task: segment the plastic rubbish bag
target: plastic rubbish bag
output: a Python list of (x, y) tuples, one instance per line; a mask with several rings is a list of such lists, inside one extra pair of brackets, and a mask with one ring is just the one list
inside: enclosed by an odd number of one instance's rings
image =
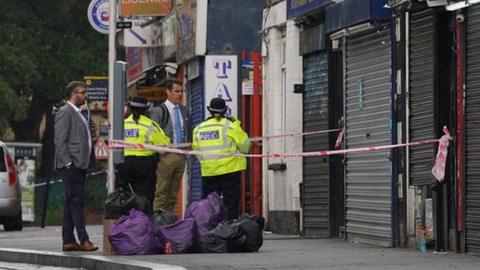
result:
[(182, 220), (170, 225), (161, 228), (156, 231), (156, 235), (161, 249), (163, 253), (167, 254), (186, 253), (192, 253), (196, 252), (197, 248), (198, 235), (198, 231), (196, 223), (194, 219), (188, 218), (189, 219)]
[(217, 226), (221, 222), (225, 220), (226, 214), (226, 209), (223, 203), (223, 199), (215, 192), (212, 192), (205, 198), (199, 201), (194, 202), (187, 207), (185, 214), (185, 219), (189, 218), (193, 218), (196, 222), (198, 227), (199, 235), (201, 236), (206, 234)]
[(264, 217), (243, 215), (238, 219), (226, 221), (219, 224), (215, 229), (199, 238), (199, 248), (200, 252), (209, 253), (238, 252), (255, 252), (259, 250), (263, 243)]
[(177, 220), (177, 216), (173, 213), (166, 211), (160, 210), (162, 211), (157, 211), (152, 215), (151, 219), (153, 223), (155, 228), (158, 229), (161, 227), (162, 227), (175, 223)]
[(131, 209), (128, 216), (123, 216), (118, 220), (115, 223), (110, 230), (108, 236), (113, 249), (118, 254), (125, 255), (159, 254), (160, 250), (158, 246), (158, 242), (155, 235), (155, 230), (153, 225), (148, 216), (147, 216), (142, 212), (136, 209)]
[(139, 210), (147, 214), (151, 214), (151, 205), (147, 198), (134, 193), (128, 192), (121, 188), (115, 189), (115, 191), (108, 195), (105, 201), (105, 219), (117, 219), (124, 215), (128, 215), (130, 210), (134, 208)]

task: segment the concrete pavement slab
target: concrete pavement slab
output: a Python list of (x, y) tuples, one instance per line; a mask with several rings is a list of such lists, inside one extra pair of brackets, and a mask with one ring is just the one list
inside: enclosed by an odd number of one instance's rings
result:
[[(177, 265), (190, 270), (264, 270), (309, 269), (344, 270), (409, 270), (448, 270), (457, 269), (468, 270), (479, 269), (480, 257), (473, 256), (468, 254), (456, 254), (452, 252), (440, 254), (434, 253), (430, 250), (426, 253), (421, 253), (415, 250), (400, 248), (385, 248), (354, 243), (338, 239), (304, 239), (297, 236), (284, 236), (266, 233), (264, 244), (258, 253), (199, 254), (154, 255), (142, 256), (104, 256), (101, 252), (89, 253), (61, 253), (61, 232), (60, 227), (48, 227), (44, 229), (27, 227), (23, 232), (8, 232), (0, 231), (0, 247), (7, 248), (26, 249), (46, 252), (60, 257), (62, 261), (67, 261), (71, 258), (84, 257), (119, 263), (132, 263), (139, 267), (143, 267), (140, 262), (147, 263), (149, 268), (160, 264)], [(101, 244), (103, 226), (88, 226), (88, 230), (95, 244)]]

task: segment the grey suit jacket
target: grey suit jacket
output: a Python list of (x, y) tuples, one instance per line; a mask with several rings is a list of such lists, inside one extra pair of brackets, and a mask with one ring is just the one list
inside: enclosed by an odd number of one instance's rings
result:
[[(153, 121), (157, 122), (164, 132), (166, 136), (168, 136), (173, 143), (174, 138), (173, 134), (174, 134), (172, 122), (170, 114), (168, 113), (168, 109), (165, 104), (160, 104), (162, 105), (157, 106), (152, 109), (150, 113), (150, 117)], [(183, 122), (183, 126), (185, 134), (186, 140), (190, 139), (189, 138), (188, 134), (189, 129), (189, 125), (186, 110), (184, 106), (179, 106)], [(164, 109), (160, 108), (164, 105)]]
[(55, 149), (55, 155), (56, 167), (57, 169), (65, 167), (67, 163), (72, 162), (75, 167), (81, 169), (86, 169), (89, 167), (90, 159), (89, 152), (90, 152), (88, 139), (90, 139), (88, 135), (87, 127), (80, 117), (84, 117), (78, 113), (70, 104), (66, 103), (55, 115), (55, 135), (54, 139)]

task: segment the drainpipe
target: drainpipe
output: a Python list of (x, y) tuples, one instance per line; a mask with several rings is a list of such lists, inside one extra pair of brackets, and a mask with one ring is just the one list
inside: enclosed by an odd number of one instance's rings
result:
[[(390, 36), (391, 58), (391, 128), (392, 144), (397, 144), (398, 139), (397, 128), (397, 113), (396, 109), (397, 87), (397, 75), (396, 52), (397, 54), (396, 45), (397, 41), (396, 36), (396, 17), (392, 15), (390, 22)], [(392, 206), (391, 211), (391, 216), (392, 244), (394, 247), (398, 246), (398, 152), (395, 148), (391, 150), (392, 173), (391, 186), (391, 202)]]
[[(464, 162), (465, 158), (464, 147), (464, 120), (465, 122), (464, 113), (465, 98), (464, 87), (465, 89), (464, 80), (464, 41), (463, 20), (456, 20), (455, 30), (456, 40), (456, 49), (457, 53), (456, 62), (456, 78), (457, 76), (456, 85), (457, 120), (456, 136), (457, 154), (456, 176), (457, 178), (457, 220), (456, 218), (458, 236), (460, 236), (459, 247), (459, 252), (465, 252), (465, 241), (463, 232), (464, 228), (464, 224), (463, 220), (464, 216), (464, 204), (463, 206), (464, 198), (463, 199), (464, 191), (464, 172), (465, 167)], [(459, 11), (457, 16), (463, 14)]]

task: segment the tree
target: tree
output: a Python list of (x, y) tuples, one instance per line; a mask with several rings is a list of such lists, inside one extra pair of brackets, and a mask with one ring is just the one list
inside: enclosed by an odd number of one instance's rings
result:
[[(42, 141), (43, 145), (42, 166), (40, 172), (40, 176), (50, 176), (53, 172), (53, 121), (52, 106), (64, 98), (64, 87), (70, 80), (82, 80), (85, 75), (107, 75), (108, 37), (97, 32), (89, 25), (87, 17), (87, 9), (90, 1), (82, 0), (59, 0), (29, 1), (21, 0), (19, 1), (4, 1), (0, 10), (0, 64), (0, 137), (7, 127), (11, 127), (14, 132), (16, 141)], [(44, 117), (46, 127), (43, 134), (40, 133), (40, 125)]]

